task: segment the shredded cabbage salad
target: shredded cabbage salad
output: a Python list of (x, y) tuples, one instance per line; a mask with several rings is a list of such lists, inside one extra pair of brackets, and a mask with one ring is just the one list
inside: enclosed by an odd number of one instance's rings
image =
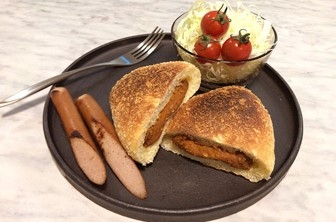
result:
[[(275, 37), (271, 23), (260, 16), (256, 7), (251, 6), (245, 7), (241, 1), (237, 1), (234, 7), (229, 4), (228, 0), (219, 1), (203, 0), (196, 0), (186, 14), (179, 19), (179, 22), (174, 29), (174, 35), (178, 43), (190, 52), (194, 52), (194, 45), (198, 38), (202, 33), (200, 25), (202, 18), (208, 11), (219, 10), (224, 3), (224, 8), (227, 7), (227, 15), (231, 20), (230, 25), (228, 30), (221, 40), (221, 44), (231, 35), (237, 35), (241, 29), (246, 29), (249, 34), (250, 32), (250, 41), (252, 45), (252, 51), (249, 59), (254, 58), (270, 51), (274, 43)], [(209, 82), (221, 83), (225, 84), (238, 83), (252, 77), (257, 75), (270, 54), (260, 58), (251, 60), (237, 66), (232, 66), (220, 61), (216, 62), (202, 64), (197, 62), (196, 58), (178, 47), (177, 48), (179, 53), (183, 60), (187, 61), (195, 65), (200, 69), (202, 76), (202, 80)]]
[[(272, 36), (272, 27), (270, 22), (261, 18), (255, 7), (251, 6), (249, 8), (245, 7), (241, 1), (237, 1), (235, 8), (231, 6), (228, 1), (224, 1), (224, 8), (228, 6), (227, 15), (231, 20), (229, 28), (227, 32), (222, 38), (221, 43), (223, 43), (231, 35), (237, 35), (240, 29), (246, 29), (249, 34), (250, 32), (250, 41), (252, 45), (252, 51), (250, 57), (251, 58), (255, 57), (264, 53), (271, 49), (271, 48), (274, 43), (274, 36)], [(217, 10), (223, 5), (223, 1), (214, 1), (196, 0), (192, 5), (186, 16), (180, 22), (176, 30), (176, 40), (185, 48), (191, 52), (194, 52), (194, 44), (202, 33), (201, 31), (200, 24), (202, 18), (208, 11)]]

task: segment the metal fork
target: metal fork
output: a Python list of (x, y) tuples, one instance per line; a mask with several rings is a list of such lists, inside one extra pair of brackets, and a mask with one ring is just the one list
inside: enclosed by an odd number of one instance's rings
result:
[(88, 66), (83, 67), (65, 72), (30, 86), (23, 90), (15, 94), (0, 102), (0, 108), (6, 106), (13, 104), (33, 94), (42, 90), (43, 89), (80, 72), (94, 68), (105, 66), (129, 66), (138, 63), (142, 61), (150, 55), (161, 42), (165, 35), (162, 29), (157, 27), (147, 36), (148, 37), (144, 40), (132, 50), (119, 57), (108, 62), (100, 63)]

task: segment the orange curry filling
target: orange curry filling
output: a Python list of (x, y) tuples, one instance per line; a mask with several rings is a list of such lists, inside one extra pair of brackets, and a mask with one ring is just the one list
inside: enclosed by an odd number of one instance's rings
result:
[(243, 153), (238, 151), (234, 152), (234, 153), (224, 150), (217, 146), (211, 146), (203, 145), (196, 141), (190, 139), (186, 136), (181, 135), (177, 135), (172, 138), (174, 144), (178, 146), (178, 147), (195, 156), (200, 157), (216, 160), (222, 161), (235, 168), (247, 170), (250, 169), (253, 163), (253, 160)]
[(160, 137), (163, 131), (164, 126), (167, 121), (177, 110), (183, 101), (184, 98), (188, 89), (189, 85), (187, 80), (182, 80), (180, 85), (176, 86), (176, 87), (169, 101), (164, 108), (160, 113), (157, 120), (156, 119), (156, 123), (149, 128), (146, 134), (144, 145), (146, 147), (147, 147), (155, 143)]

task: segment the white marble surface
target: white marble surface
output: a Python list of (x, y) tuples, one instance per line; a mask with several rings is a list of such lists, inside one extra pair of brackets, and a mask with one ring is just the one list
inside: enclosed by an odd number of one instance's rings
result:
[[(279, 43), (269, 62), (287, 81), (295, 93), (301, 106), (304, 120), (304, 137), (299, 155), (284, 180), (268, 195), (260, 201), (247, 209), (217, 221), (335, 221), (336, 177), (336, 153), (335, 149), (336, 121), (335, 109), (336, 87), (336, 64), (335, 18), (336, 4), (334, 0), (303, 0), (291, 1), (287, 0), (269, 1), (264, 0), (254, 2), (264, 16), (273, 23), (279, 34)], [(77, 58), (86, 52), (102, 44), (120, 38), (149, 32), (156, 24), (169, 31), (174, 18), (187, 9), (193, 0), (154, 1), (118, 0), (113, 1), (103, 0), (91, 1), (81, 0), (1, 0), (0, 5), (0, 100), (21, 89), (40, 80), (59, 73)], [(132, 221), (132, 219), (113, 213), (93, 203), (74, 189), (60, 173), (52, 159), (45, 141), (42, 126), (43, 101), (49, 88), (17, 104), (0, 109), (0, 221)]]

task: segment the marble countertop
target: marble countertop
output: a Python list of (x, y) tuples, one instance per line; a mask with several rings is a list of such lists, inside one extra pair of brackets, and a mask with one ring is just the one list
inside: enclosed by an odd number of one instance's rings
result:
[[(242, 211), (216, 221), (332, 221), (336, 219), (335, 207), (336, 189), (336, 160), (335, 141), (336, 129), (335, 101), (336, 95), (336, 75), (335, 71), (336, 55), (335, 29), (336, 23), (334, 17), (336, 6), (335, 0), (288, 1), (284, 0), (272, 1), (248, 1), (244, 4), (253, 3), (260, 11), (262, 15), (272, 22), (278, 31), (279, 42), (269, 61), (270, 65), (277, 70), (288, 83), (294, 92), (301, 106), (304, 122), (304, 135), (300, 151), (294, 163), (286, 176), (272, 192), (255, 204)], [(0, 99), (4, 99), (14, 93), (32, 84), (61, 72), (78, 57), (92, 49), (112, 40), (150, 32), (157, 25), (168, 31), (175, 18), (190, 7), (192, 0), (179, 1), (129, 0), (102, 1), (72, 0), (35, 0), (1, 0), (0, 8)], [(16, 104), (0, 109), (0, 221), (132, 221), (134, 220), (107, 210), (94, 203), (78, 192), (61, 174), (53, 161), (44, 138), (42, 126), (42, 118), (44, 102), (48, 92), (48, 88)]]

